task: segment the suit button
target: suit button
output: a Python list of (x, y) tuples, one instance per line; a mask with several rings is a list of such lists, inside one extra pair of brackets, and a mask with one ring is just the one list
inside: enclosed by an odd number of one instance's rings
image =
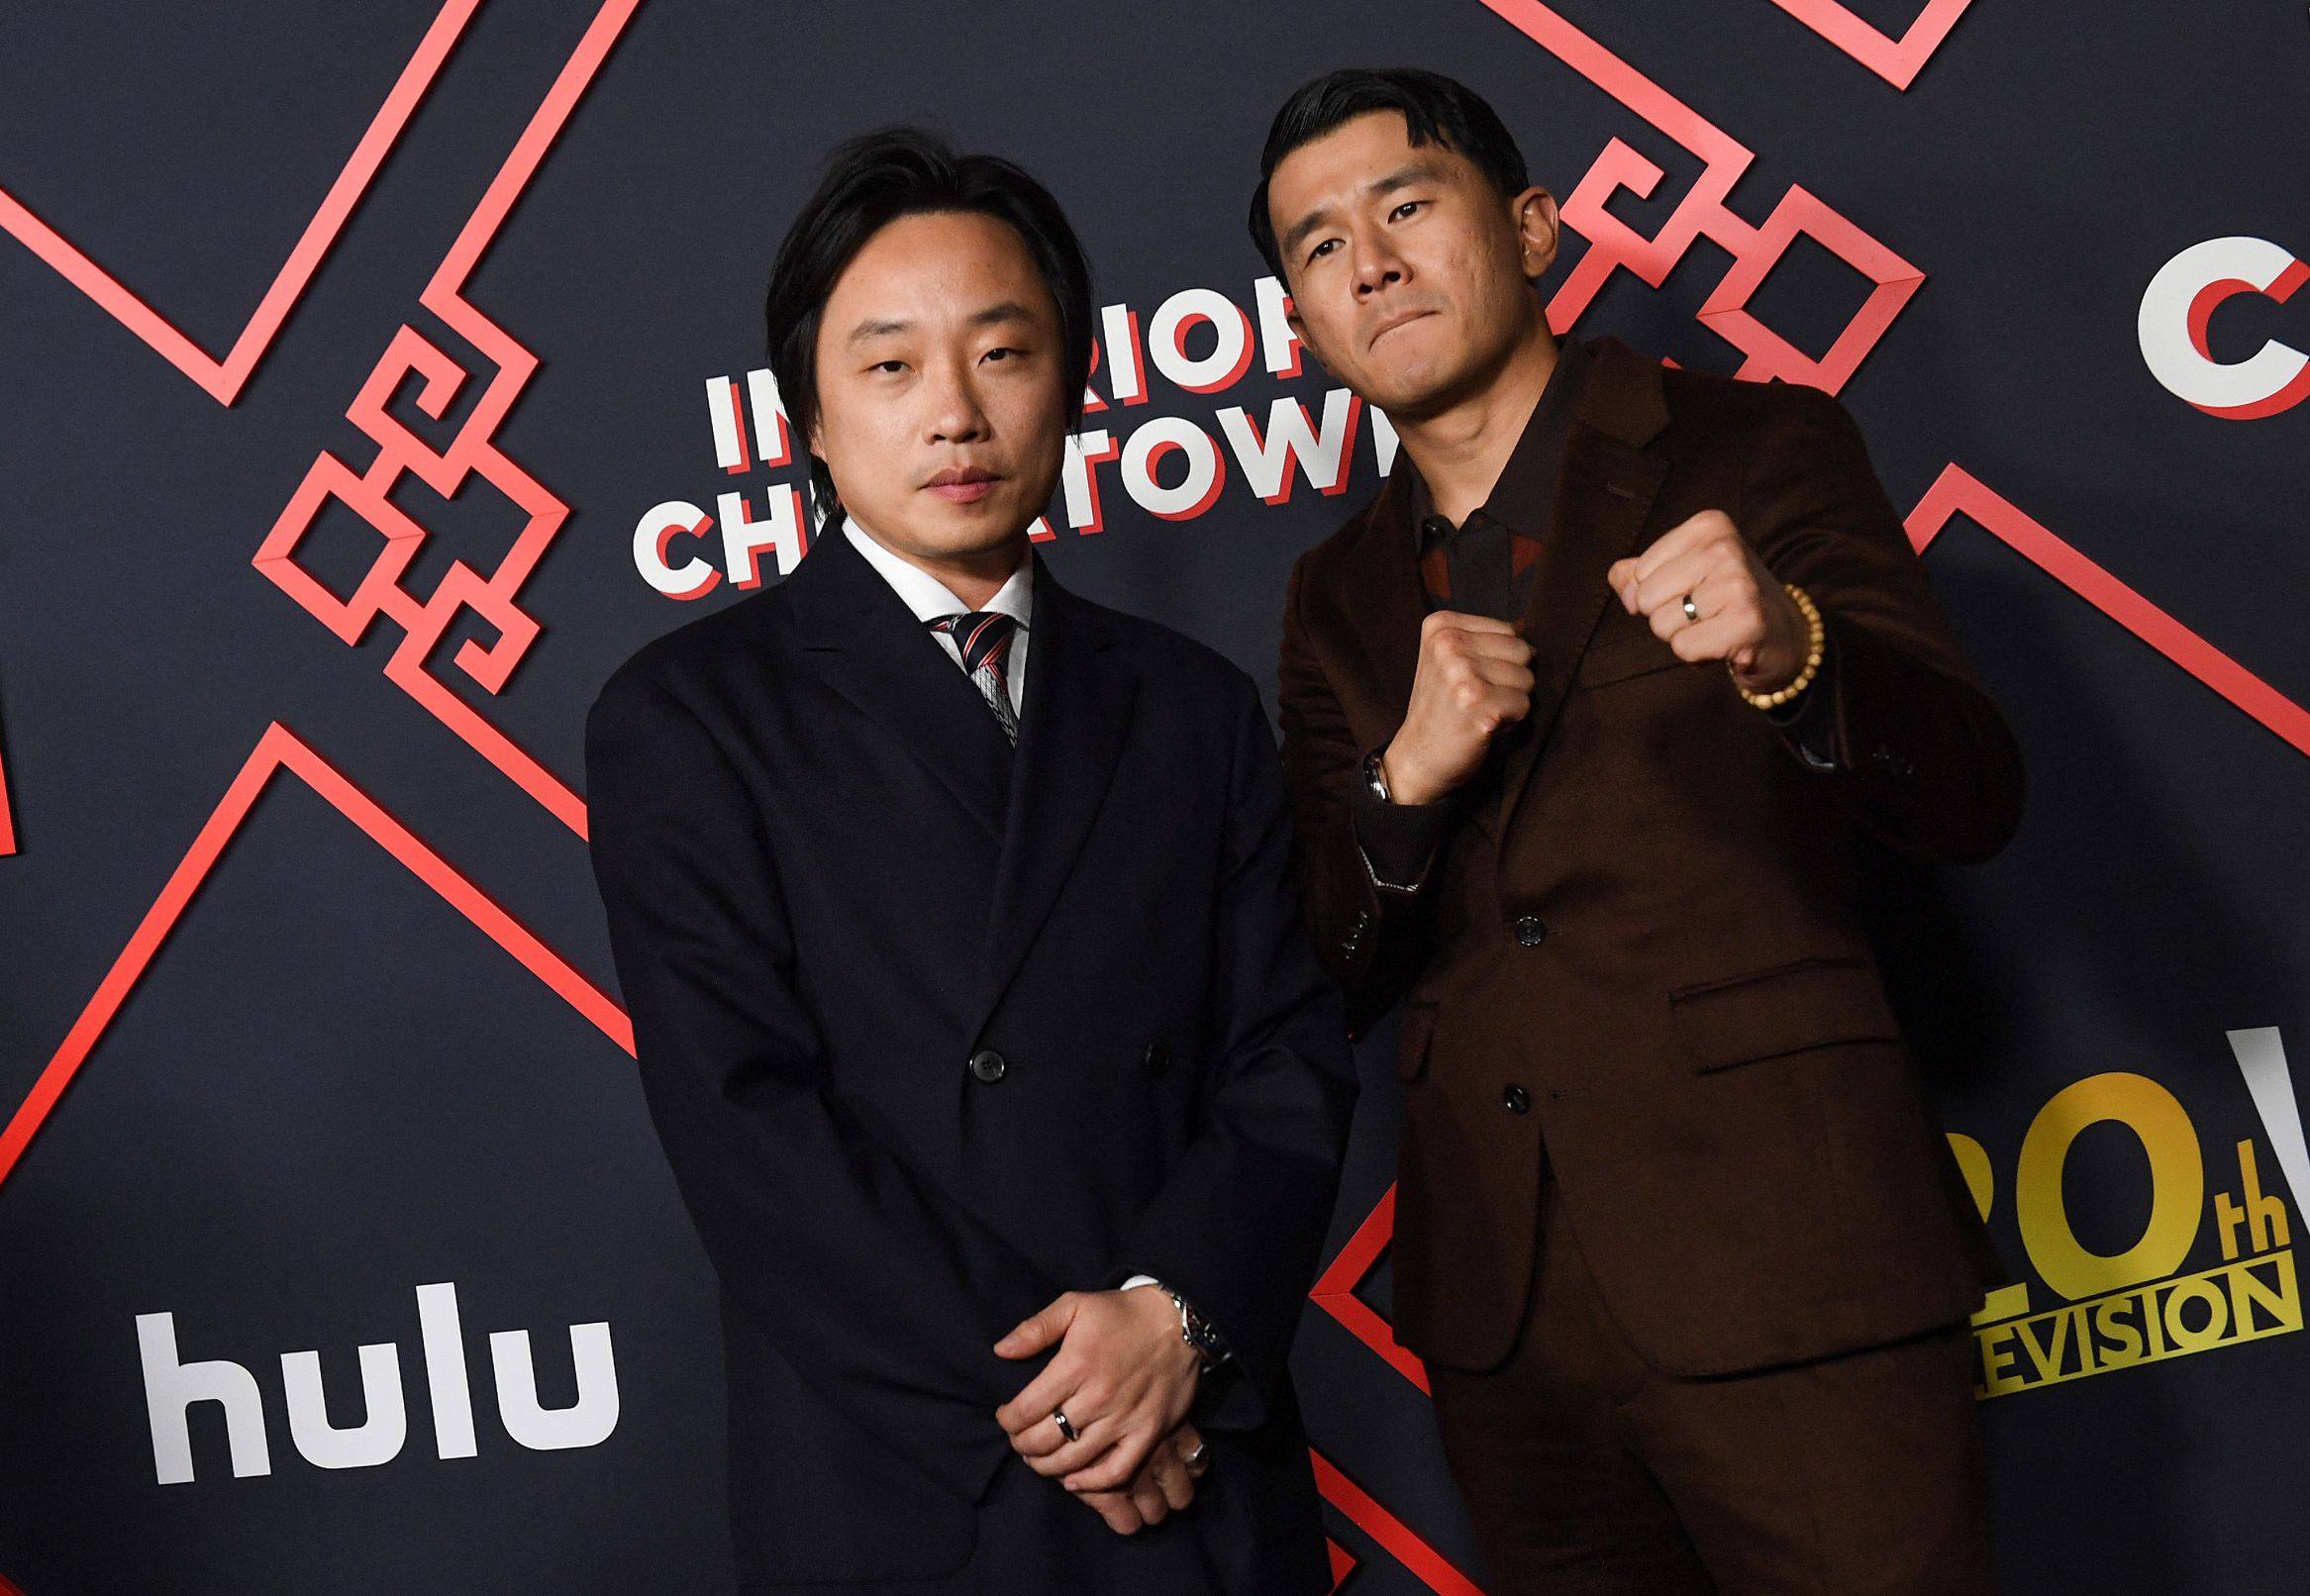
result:
[(1518, 918), (1514, 924), (1514, 935), (1519, 945), (1526, 948), (1539, 947), (1548, 937), (1548, 927), (1537, 915), (1525, 915)]
[(1007, 1064), (1001, 1054), (991, 1049), (983, 1049), (972, 1054), (968, 1062), (969, 1072), (981, 1082), (990, 1084), (1001, 1081), (1007, 1070)]
[(1166, 1071), (1170, 1062), (1170, 1050), (1165, 1044), (1159, 1042), (1150, 1044), (1146, 1048), (1144, 1059), (1147, 1068), (1154, 1074), (1160, 1075)]
[(1520, 1115), (1528, 1113), (1531, 1106), (1531, 1098), (1527, 1089), (1519, 1084), (1510, 1084), (1503, 1090), (1503, 1103), (1513, 1113)]

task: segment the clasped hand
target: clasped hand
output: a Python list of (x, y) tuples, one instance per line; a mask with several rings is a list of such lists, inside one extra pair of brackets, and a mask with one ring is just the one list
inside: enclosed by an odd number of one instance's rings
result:
[[(1200, 1374), (1200, 1357), (1181, 1336), (1177, 1309), (1166, 1292), (1146, 1285), (1130, 1290), (1067, 1292), (1009, 1332), (993, 1348), (1001, 1356), (1020, 1360), (1057, 1347), (1049, 1364), (995, 1415), (1026, 1466), (1074, 1492), (1119, 1534), (1130, 1535), (1190, 1504), (1200, 1466), (1190, 1469), (1186, 1460), (1201, 1444), (1194, 1427), (1184, 1422)], [(1063, 1412), (1077, 1437), (1069, 1442), (1053, 1415)]]

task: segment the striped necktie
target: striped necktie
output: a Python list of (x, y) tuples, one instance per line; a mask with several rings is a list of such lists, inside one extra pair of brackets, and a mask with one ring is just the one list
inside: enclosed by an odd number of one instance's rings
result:
[(1005, 670), (1017, 625), (1015, 618), (1000, 612), (964, 612), (929, 619), (924, 623), (931, 632), (947, 634), (956, 646), (963, 667), (984, 699), (1010, 744), (1015, 748), (1018, 740), (1018, 720), (1011, 701)]

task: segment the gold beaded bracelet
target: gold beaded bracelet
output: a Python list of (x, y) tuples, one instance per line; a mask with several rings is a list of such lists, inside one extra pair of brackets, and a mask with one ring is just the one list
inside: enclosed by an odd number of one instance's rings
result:
[[(1742, 685), (1736, 677), (1733, 684), (1746, 703), (1758, 709), (1769, 709), (1794, 699), (1812, 683), (1822, 662), (1825, 646), (1825, 627), (1820, 611), (1808, 594), (1796, 584), (1783, 582), (1784, 588), (1806, 620), (1808, 628), (1807, 653), (1803, 668), (1791, 682), (1776, 690), (1764, 693), (1755, 692)], [(1729, 659), (1726, 667), (1731, 671)]]

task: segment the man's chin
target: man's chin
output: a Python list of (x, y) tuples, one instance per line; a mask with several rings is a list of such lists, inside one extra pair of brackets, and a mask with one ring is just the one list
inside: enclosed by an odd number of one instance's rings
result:
[(934, 502), (918, 508), (908, 519), (906, 534), (912, 544), (943, 558), (965, 558), (998, 550), (1022, 538), (1035, 516), (1020, 511), (1016, 505), (986, 501), (957, 505), (936, 500), (936, 495), (925, 495)]
[(1365, 402), (1385, 412), (1393, 421), (1418, 420), (1446, 408), (1454, 386), (1435, 371), (1390, 372), (1385, 378), (1374, 378), (1361, 395)]
[(1469, 369), (1466, 362), (1455, 363), (1436, 358), (1390, 364), (1385, 370), (1366, 372), (1367, 386), (1358, 391), (1365, 402), (1383, 411), (1395, 422), (1416, 421), (1446, 411), (1466, 397), (1481, 381), (1480, 373)]

